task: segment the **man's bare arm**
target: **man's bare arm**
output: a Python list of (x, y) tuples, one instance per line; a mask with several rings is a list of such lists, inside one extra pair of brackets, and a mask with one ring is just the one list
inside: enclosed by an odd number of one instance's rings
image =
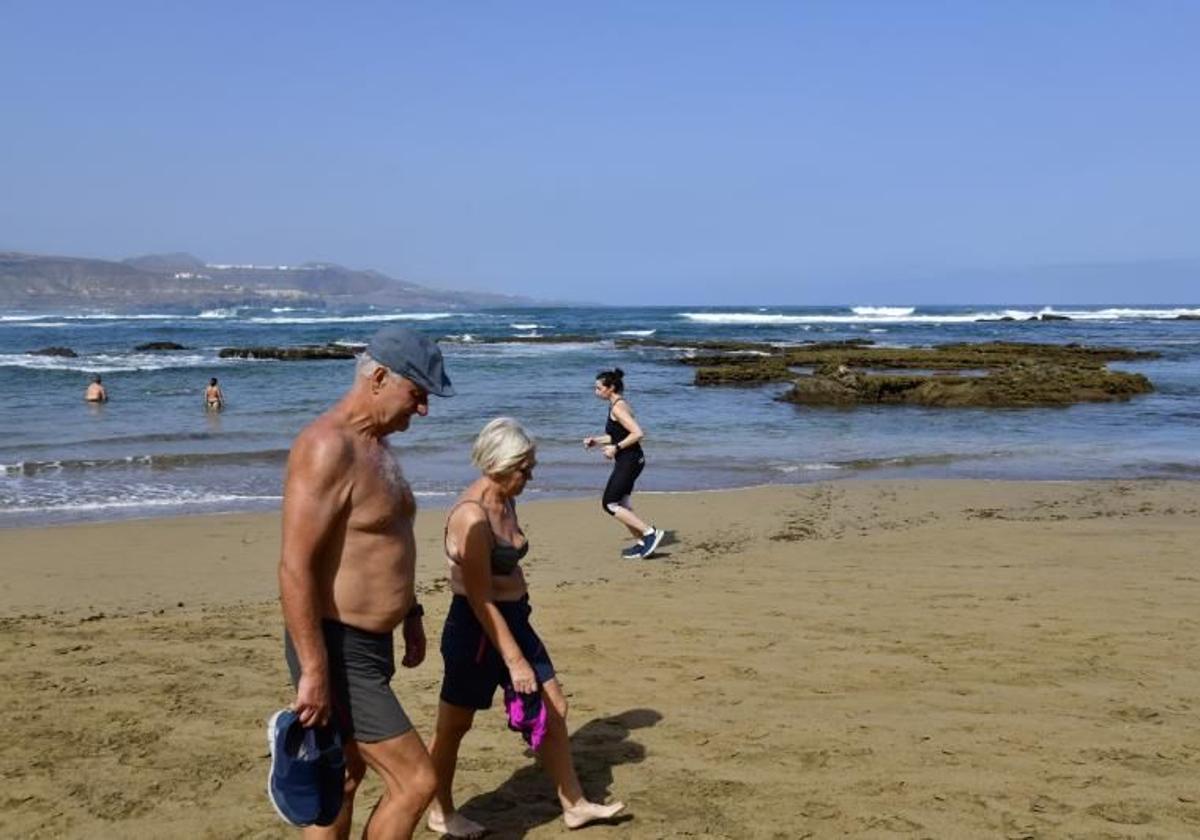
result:
[(353, 458), (349, 446), (336, 434), (317, 429), (304, 432), (295, 442), (289, 459), (284, 492), (282, 548), (279, 570), (279, 584), (284, 621), (300, 662), (302, 674), (297, 690), (296, 710), (302, 724), (326, 723), (330, 709), (327, 655), (321, 630), (323, 553), (331, 536), (344, 525), (343, 519), (349, 496), (348, 472)]

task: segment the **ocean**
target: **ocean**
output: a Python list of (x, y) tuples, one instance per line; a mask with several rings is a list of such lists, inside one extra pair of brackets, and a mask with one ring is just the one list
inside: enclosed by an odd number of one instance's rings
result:
[[(847, 478), (964, 477), (1005, 479), (1200, 478), (1200, 322), (1177, 317), (1200, 314), (1194, 305), (1015, 306), (534, 308), (469, 312), (327, 311), (283, 307), (126, 315), (107, 313), (0, 313), (0, 526), (277, 508), (287, 450), (297, 430), (338, 399), (353, 379), (353, 361), (293, 362), (219, 359), (220, 347), (363, 342), (384, 322), (402, 321), (435, 337), (456, 337), (442, 346), (458, 397), (431, 400), (429, 414), (391, 442), (420, 501), (426, 505), (446, 504), (474, 475), (468, 456), (473, 436), (490, 417), (508, 414), (521, 420), (539, 440), (539, 468), (525, 498), (600, 495), (609, 465), (580, 445), (583, 436), (602, 433), (606, 406), (591, 395), (595, 373), (618, 365), (626, 371), (627, 395), (648, 435), (641, 492), (707, 489)], [(1125, 403), (1005, 410), (903, 407), (815, 409), (775, 401), (786, 386), (696, 388), (692, 369), (675, 362), (678, 350), (614, 347), (620, 337), (795, 342), (864, 339), (891, 346), (1002, 340), (1115, 345), (1159, 351), (1162, 358), (1112, 366), (1146, 374), (1158, 390)], [(218, 415), (203, 410), (203, 386), (218, 376), (229, 406)], [(81, 398), (91, 373), (101, 373), (112, 400), (103, 406), (85, 404)], [(479, 341), (528, 336), (596, 336), (596, 340), (538, 344)], [(174, 340), (188, 350), (135, 353), (136, 344)], [(49, 346), (70, 346), (78, 358), (27, 355), (26, 351)], [(1067, 316), (1069, 321), (1023, 321), (1044, 311)]]

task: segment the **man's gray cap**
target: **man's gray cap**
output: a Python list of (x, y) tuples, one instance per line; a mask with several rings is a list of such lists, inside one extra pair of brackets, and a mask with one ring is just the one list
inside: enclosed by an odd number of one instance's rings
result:
[(410, 380), (434, 395), (442, 397), (454, 396), (455, 391), (445, 371), (442, 353), (434, 341), (409, 328), (398, 325), (388, 325), (376, 332), (367, 346), (366, 352), (375, 360), (388, 368), (394, 373)]

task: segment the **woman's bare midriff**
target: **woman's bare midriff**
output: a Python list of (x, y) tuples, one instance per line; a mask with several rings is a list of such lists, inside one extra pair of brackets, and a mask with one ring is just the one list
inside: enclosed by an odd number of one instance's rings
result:
[[(519, 566), (511, 575), (493, 575), (491, 579), (492, 601), (501, 602), (518, 601), (527, 594), (527, 587), (524, 575)], [(462, 580), (461, 570), (455, 562), (447, 557), (450, 568), (449, 580), (452, 594), (466, 596), (467, 592)]]

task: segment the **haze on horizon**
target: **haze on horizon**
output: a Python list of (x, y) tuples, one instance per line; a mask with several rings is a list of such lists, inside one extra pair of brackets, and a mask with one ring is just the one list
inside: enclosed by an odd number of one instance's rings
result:
[[(7, 36), (0, 58), (0, 249), (118, 259), (149, 252), (188, 251), (213, 262), (281, 264), (321, 259), (438, 287), (627, 304), (768, 304), (985, 302), (1193, 302), (1197, 296), (1200, 118), (1195, 92), (1200, 89), (1200, 5), (1183, 3), (954, 4), (945, 2), (380, 4), (320, 7), (314, 4), (19, 3), (0, 9)], [(1098, 271), (1029, 267), (1117, 264)]]

